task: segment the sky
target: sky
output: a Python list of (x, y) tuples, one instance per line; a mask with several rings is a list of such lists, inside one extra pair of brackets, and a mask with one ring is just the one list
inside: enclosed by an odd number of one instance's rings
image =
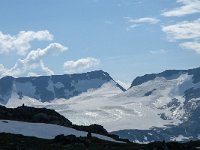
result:
[(103, 70), (107, 72), (117, 81), (126, 86), (136, 77), (149, 73), (155, 73), (170, 69), (184, 69), (200, 67), (200, 0), (98, 0), (27, 0), (1, 0), (0, 5), (0, 77), (9, 75), (15, 77), (59, 74), (80, 73), (95, 70)]

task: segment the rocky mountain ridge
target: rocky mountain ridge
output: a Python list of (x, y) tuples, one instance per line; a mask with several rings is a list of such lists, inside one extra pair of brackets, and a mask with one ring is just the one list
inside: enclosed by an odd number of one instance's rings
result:
[(103, 84), (110, 82), (112, 82), (114, 86), (115, 86), (122, 90), (122, 92), (126, 90), (122, 87), (111, 78), (109, 74), (101, 70), (97, 71), (94, 71), (86, 73), (79, 74), (59, 75), (46, 76), (30, 77), (22, 77), (16, 78), (8, 76), (0, 79), (0, 103), (5, 105), (9, 100), (11, 97), (13, 93), (18, 95), (18, 99), (22, 99), (25, 96), (36, 99), (42, 102), (49, 102), (53, 100), (61, 98), (68, 99), (72, 97), (76, 96), (90, 89), (96, 89), (100, 88)]

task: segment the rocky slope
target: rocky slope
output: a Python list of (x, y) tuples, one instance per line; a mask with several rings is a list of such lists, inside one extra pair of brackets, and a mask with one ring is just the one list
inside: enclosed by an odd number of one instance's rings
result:
[(147, 144), (125, 143), (127, 144), (121, 143), (115, 143), (107, 141), (103, 141), (93, 137), (89, 138), (85, 137), (76, 137), (71, 135), (67, 136), (61, 135), (57, 136), (53, 139), (50, 140), (24, 136), (22, 135), (14, 134), (0, 133), (0, 149), (3, 150), (56, 150), (86, 150), (84, 149), (91, 150), (193, 150), (198, 149), (199, 146), (200, 148), (200, 141), (191, 141), (187, 143), (169, 142), (170, 143), (162, 142), (155, 142)]

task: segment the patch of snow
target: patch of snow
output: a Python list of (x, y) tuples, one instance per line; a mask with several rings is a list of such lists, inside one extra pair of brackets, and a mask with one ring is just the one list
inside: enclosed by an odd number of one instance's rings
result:
[(55, 83), (54, 86), (58, 89), (63, 88), (64, 87), (63, 83), (59, 82)]
[(48, 87), (47, 85), (46, 89), (54, 94), (55, 97), (54, 84), (51, 79), (49, 79), (48, 83)]
[(31, 106), (35, 107), (33, 106), (37, 107), (37, 105), (41, 105), (39, 106), (44, 107), (48, 104), (46, 102), (44, 103), (41, 102), (36, 99), (26, 96), (22, 96), (24, 97), (21, 99), (19, 99), (19, 96), (14, 92), (13, 92), (10, 99), (6, 105), (4, 106), (11, 108), (15, 108), (23, 105), (24, 104), (27, 106)]
[[(75, 129), (57, 125), (41, 123), (31, 123), (18, 121), (4, 120), (0, 120), (0, 132), (3, 133), (21, 134), (25, 136), (31, 136), (46, 139), (52, 139), (56, 136), (61, 134), (68, 135), (74, 135), (77, 137), (85, 137), (87, 136), (87, 132), (76, 130)], [(98, 134), (92, 133), (92, 136), (96, 137), (103, 140), (114, 142), (118, 142), (122, 143), (119, 141), (117, 141), (107, 136), (102, 135)]]
[(131, 83), (127, 82), (122, 82), (124, 81), (117, 80), (116, 82), (123, 87), (123, 88), (127, 90), (129, 87), (130, 89)]
[(179, 136), (171, 138), (172, 141), (181, 141), (188, 140), (192, 137), (186, 137), (182, 135), (179, 135)]

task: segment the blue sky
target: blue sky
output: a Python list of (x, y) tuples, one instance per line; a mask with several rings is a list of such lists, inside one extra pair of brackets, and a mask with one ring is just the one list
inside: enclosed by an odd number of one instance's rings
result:
[(84, 72), (99, 69), (106, 71), (116, 80), (126, 82), (130, 82), (137, 76), (149, 73), (160, 72), (167, 69), (184, 69), (198, 67), (200, 63), (200, 0), (118, 0), (45, 0), (19, 0), (15, 1), (9, 0), (2, 0), (0, 3), (0, 71), (1, 77), (7, 75), (20, 76), (60, 74), (69, 73)]

